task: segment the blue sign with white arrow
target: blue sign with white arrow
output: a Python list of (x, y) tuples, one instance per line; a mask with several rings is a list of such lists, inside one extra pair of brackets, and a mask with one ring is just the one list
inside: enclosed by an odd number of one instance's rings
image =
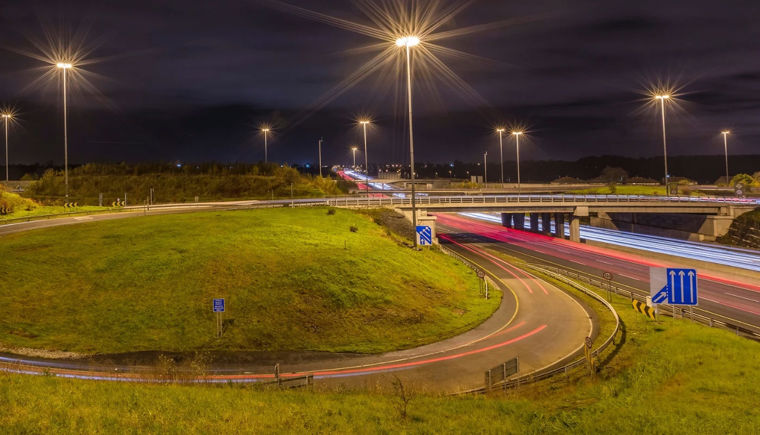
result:
[(419, 245), (423, 246), (427, 246), (432, 245), (432, 230), (430, 226), (417, 226), (416, 231)]
[(650, 272), (650, 287), (652, 302), (656, 304), (666, 303), (672, 305), (698, 305), (698, 298), (697, 271), (693, 269), (669, 268), (652, 268)]

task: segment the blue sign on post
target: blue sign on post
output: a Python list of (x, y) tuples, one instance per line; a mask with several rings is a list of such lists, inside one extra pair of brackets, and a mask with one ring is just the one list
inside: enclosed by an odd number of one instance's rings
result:
[(430, 226), (417, 226), (416, 231), (418, 239), (418, 244), (421, 246), (427, 246), (432, 245), (432, 230)]
[(650, 287), (652, 298), (652, 302), (656, 304), (666, 303), (672, 305), (698, 305), (698, 297), (697, 271), (693, 269), (667, 268), (652, 268), (650, 274)]
[(214, 299), (213, 300), (213, 312), (224, 312), (225, 310), (225, 302), (224, 298), (216, 298)]

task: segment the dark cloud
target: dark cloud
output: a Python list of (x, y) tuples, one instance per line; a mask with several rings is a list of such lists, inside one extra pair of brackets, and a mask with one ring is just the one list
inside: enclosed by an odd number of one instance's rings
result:
[[(71, 96), (73, 161), (163, 159), (212, 160), (255, 160), (261, 155), (254, 125), (275, 119), (280, 126), (272, 154), (284, 162), (313, 160), (312, 146), (321, 135), (329, 138), (332, 159), (346, 158), (349, 144), (358, 138), (351, 119), (361, 113), (375, 114), (378, 124), (372, 135), (376, 159), (405, 161), (404, 106), (392, 73), (373, 75), (317, 111), (311, 109), (321, 96), (368, 60), (372, 54), (350, 51), (374, 42), (369, 38), (276, 10), (259, 1), (138, 0), (131, 2), (108, 2), (41, 0), (34, 2), (6, 2), (0, 11), (3, 46), (32, 50), (29, 39), (41, 37), (43, 29), (87, 29), (90, 42), (101, 41), (91, 56), (109, 59), (86, 67), (97, 75), (91, 81), (111, 105), (84, 93)], [(732, 147), (740, 153), (756, 153), (760, 130), (754, 121), (760, 117), (759, 2), (690, 0), (658, 1), (539, 0), (530, 2), (475, 2), (445, 29), (516, 18), (515, 24), (441, 42), (446, 46), (482, 57), (444, 56), (446, 63), (489, 103), (485, 105), (440, 79), (433, 84), (421, 79), (415, 90), (416, 129), (422, 161), (477, 160), (485, 148), (497, 146), (491, 128), (497, 123), (525, 122), (533, 132), (525, 151), (528, 157), (574, 158), (590, 154), (657, 155), (660, 151), (657, 113), (645, 111), (640, 91), (651, 81), (671, 79), (685, 83), (682, 110), (668, 119), (671, 153), (715, 153), (714, 134), (727, 126), (735, 130)], [(24, 144), (12, 154), (22, 161), (61, 160), (57, 145), (60, 126), (59, 99), (54, 86), (25, 88), (41, 74), (40, 63), (7, 50), (0, 53), (0, 100), (14, 102), (23, 113), (15, 141)], [(293, 0), (295, 4), (347, 19), (371, 24), (350, 1)]]

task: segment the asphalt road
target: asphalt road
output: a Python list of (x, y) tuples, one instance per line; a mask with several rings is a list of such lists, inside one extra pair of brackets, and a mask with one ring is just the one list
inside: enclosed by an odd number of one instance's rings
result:
[[(495, 257), (480, 243), (452, 240), (465, 235), (452, 230), (450, 248), (482, 266), (502, 290), (504, 297), (498, 311), (478, 327), (455, 337), (436, 343), (412, 349), (376, 355), (332, 354), (291, 354), (278, 359), (282, 376), (286, 378), (311, 374), (321, 383), (352, 388), (387, 384), (396, 377), (416, 389), (440, 392), (456, 392), (482, 387), (485, 371), (515, 357), (519, 357), (521, 375), (541, 370), (570, 360), (581, 353), (583, 340), (597, 333), (592, 316), (579, 302), (564, 292)], [(151, 371), (145, 367), (94, 364), (90, 361), (34, 359), (5, 354), (0, 356), (0, 366), (6, 370), (27, 373), (45, 372), (66, 377), (122, 381), (139, 380)], [(265, 361), (212, 367), (206, 380), (212, 382), (252, 382), (273, 380), (272, 357)], [(0, 226), (0, 235), (48, 227), (114, 219), (136, 218), (146, 212), (137, 211), (64, 218)], [(170, 208), (154, 208), (149, 214), (195, 211), (231, 208), (229, 203), (182, 209)]]
[[(605, 272), (614, 274), (614, 283), (625, 289), (641, 294), (649, 294), (649, 267), (689, 267), (689, 261), (675, 256), (663, 261), (662, 257), (653, 258), (644, 252), (637, 254), (601, 247), (572, 242), (534, 233), (506, 228), (500, 225), (454, 214), (438, 214), (438, 234), (450, 231), (459, 233), (466, 232), (469, 239), (491, 245), (494, 249), (534, 263), (550, 264), (598, 278)], [(699, 308), (721, 320), (755, 331), (760, 332), (760, 273), (757, 280), (749, 278), (746, 271), (741, 274), (730, 274), (725, 266), (715, 267), (704, 265), (698, 269), (700, 298)]]

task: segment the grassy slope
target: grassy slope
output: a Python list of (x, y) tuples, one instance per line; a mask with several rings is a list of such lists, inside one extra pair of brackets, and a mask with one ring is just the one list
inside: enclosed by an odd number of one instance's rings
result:
[(626, 343), (595, 379), (590, 380), (584, 369), (535, 385), (487, 397), (465, 397), (457, 398), (416, 395), (410, 403), (408, 419), (400, 418), (398, 396), (389, 393), (317, 392), (264, 392), (241, 386), (195, 387), (170, 385), (154, 386), (70, 381), (51, 378), (0, 374), (0, 426), (11, 432), (107, 431), (234, 432), (316, 432), (360, 433), (401, 431), (433, 433), (546, 433), (561, 432), (590, 433), (756, 433), (760, 425), (760, 411), (757, 406), (757, 387), (760, 383), (760, 345), (724, 331), (708, 329), (685, 320), (652, 322), (632, 310), (626, 299), (616, 297), (615, 304), (626, 327)]
[[(478, 297), (478, 280), (466, 267), (442, 253), (427, 250), (417, 253), (400, 246), (367, 216), (340, 209), (331, 216), (321, 209), (279, 209), (156, 216), (101, 222), (0, 237), (0, 333), (0, 345), (91, 353), (114, 353), (144, 350), (172, 351), (215, 350), (314, 350), (376, 352), (427, 343), (469, 329), (489, 316), (499, 303), (499, 297), (485, 301)], [(215, 340), (215, 318), (211, 310), (211, 298), (227, 297), (227, 330), (222, 340)], [(357, 233), (348, 231), (351, 224), (359, 228)]]

